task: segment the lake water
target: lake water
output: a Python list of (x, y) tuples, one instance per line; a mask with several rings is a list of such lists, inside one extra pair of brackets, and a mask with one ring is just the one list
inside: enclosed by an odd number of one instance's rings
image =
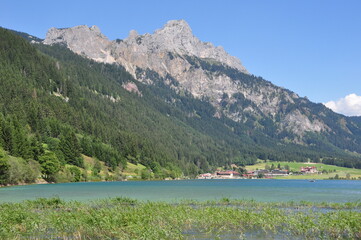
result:
[(185, 199), (204, 200), (214, 200), (223, 198), (240, 199), (251, 199), (259, 201), (295, 201), (338, 202), (361, 201), (361, 181), (331, 180), (319, 180), (315, 182), (310, 182), (306, 180), (260, 180), (192, 180), (170, 181), (139, 181), (117, 182), (102, 182), (70, 183), (16, 186), (12, 187), (0, 188), (0, 203), (7, 202), (16, 202), (44, 197), (53, 197), (58, 196), (65, 200), (73, 200), (84, 201), (104, 198), (117, 197), (128, 197), (140, 200), (163, 201), (173, 202)]

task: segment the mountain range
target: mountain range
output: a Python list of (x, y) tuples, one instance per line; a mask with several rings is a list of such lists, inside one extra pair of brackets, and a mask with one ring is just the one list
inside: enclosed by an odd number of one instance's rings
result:
[[(190, 27), (184, 20), (172, 20), (152, 34), (140, 35), (133, 29), (126, 39), (109, 40), (96, 26), (80, 26), (59, 29), (50, 28), (44, 40), (27, 34), (2, 29), (1, 53), (3, 66), (2, 85), (11, 89), (18, 99), (17, 93), (26, 92), (19, 100), (14, 102), (9, 91), (2, 92), (1, 107), (3, 118), (15, 115), (29, 136), (38, 134), (40, 143), (60, 139), (66, 128), (74, 131), (79, 142), (83, 144), (80, 151), (84, 154), (95, 156), (112, 168), (126, 162), (140, 162), (155, 172), (176, 175), (190, 175), (235, 163), (241, 165), (254, 163), (258, 159), (321, 162), (343, 166), (361, 168), (361, 121), (359, 117), (348, 117), (335, 113), (321, 104), (314, 103), (289, 90), (277, 86), (259, 76), (252, 75), (236, 57), (230, 55), (222, 48), (200, 40), (194, 36)], [(95, 143), (112, 153), (105, 158), (85, 146)], [(28, 109), (37, 102), (36, 114)], [(36, 123), (31, 118), (35, 114)], [(52, 151), (57, 152), (56, 145)]]
[[(222, 47), (216, 47), (209, 43), (203, 42), (194, 36), (189, 25), (183, 20), (175, 20), (167, 22), (164, 27), (151, 34), (138, 35), (135, 29), (131, 31), (128, 38), (121, 40), (109, 41), (96, 26), (91, 27), (81, 26), (65, 29), (57, 29), (53, 28), (48, 31), (44, 44), (52, 45), (58, 43), (63, 44), (74, 52), (98, 62), (120, 64), (138, 81), (145, 84), (152, 84), (156, 81), (161, 81), (178, 93), (187, 92), (197, 99), (205, 99), (216, 109), (215, 118), (222, 115), (236, 122), (245, 123), (252, 121), (253, 127), (260, 129), (267, 127), (261, 122), (269, 119), (275, 129), (275, 135), (280, 135), (284, 130), (292, 134), (291, 141), (298, 143), (304, 142), (303, 137), (309, 132), (330, 135), (337, 132), (343, 132), (356, 136), (360, 135), (356, 124), (349, 119), (339, 115), (337, 131), (334, 124), (327, 121), (323, 116), (334, 115), (330, 110), (321, 105), (317, 106), (305, 98), (301, 98), (296, 94), (286, 89), (278, 87), (267, 81), (249, 74), (245, 67), (241, 64), (240, 60), (226, 53)], [(360, 150), (360, 141), (349, 151)], [(319, 108), (316, 112), (314, 108)]]

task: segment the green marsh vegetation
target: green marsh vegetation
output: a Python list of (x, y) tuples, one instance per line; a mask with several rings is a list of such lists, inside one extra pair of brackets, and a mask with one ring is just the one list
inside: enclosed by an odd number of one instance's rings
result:
[(361, 239), (361, 202), (343, 203), (317, 203), (305, 202), (267, 203), (252, 201), (224, 199), (217, 201), (198, 202), (194, 201), (185, 201), (172, 203), (158, 202), (140, 202), (130, 198), (116, 198), (86, 202), (66, 202), (58, 198), (40, 199), (18, 203), (5, 203), (0, 205), (0, 239), (7, 239), (146, 239), (197, 239), (197, 236), (205, 235), (212, 239), (222, 239), (222, 236), (233, 236), (237, 239), (246, 238), (254, 233), (261, 234), (265, 236), (277, 236), (282, 239)]

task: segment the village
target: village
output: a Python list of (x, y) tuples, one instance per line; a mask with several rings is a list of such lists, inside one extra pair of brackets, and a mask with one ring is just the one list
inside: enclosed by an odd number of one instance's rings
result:
[(288, 176), (294, 174), (302, 174), (300, 175), (309, 174), (320, 174), (322, 173), (317, 170), (317, 167), (313, 166), (308, 166), (304, 167), (301, 167), (299, 172), (295, 173), (292, 172), (287, 169), (262, 169), (251, 171), (238, 171), (232, 170), (216, 171), (213, 173), (205, 173), (198, 175), (197, 179), (252, 179), (267, 178), (271, 178), (283, 176)]

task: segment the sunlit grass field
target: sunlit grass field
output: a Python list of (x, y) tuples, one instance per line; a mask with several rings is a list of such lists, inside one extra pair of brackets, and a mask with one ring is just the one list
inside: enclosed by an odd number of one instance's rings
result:
[(336, 174), (341, 178), (346, 178), (347, 174), (349, 174), (351, 179), (353, 178), (358, 179), (361, 175), (361, 169), (357, 169), (340, 167), (332, 165), (328, 165), (321, 163), (313, 163), (291, 162), (272, 162), (268, 161), (268, 162), (261, 161), (254, 165), (246, 166), (246, 171), (252, 171), (258, 169), (265, 169), (266, 164), (270, 166), (273, 164), (276, 168), (280, 163), (281, 167), (288, 165), (291, 171), (300, 171), (301, 167), (312, 166), (317, 167), (317, 170), (321, 172), (325, 170), (329, 173), (317, 174), (294, 175), (290, 175), (285, 177), (275, 177), (281, 179), (325, 179), (334, 178)]

